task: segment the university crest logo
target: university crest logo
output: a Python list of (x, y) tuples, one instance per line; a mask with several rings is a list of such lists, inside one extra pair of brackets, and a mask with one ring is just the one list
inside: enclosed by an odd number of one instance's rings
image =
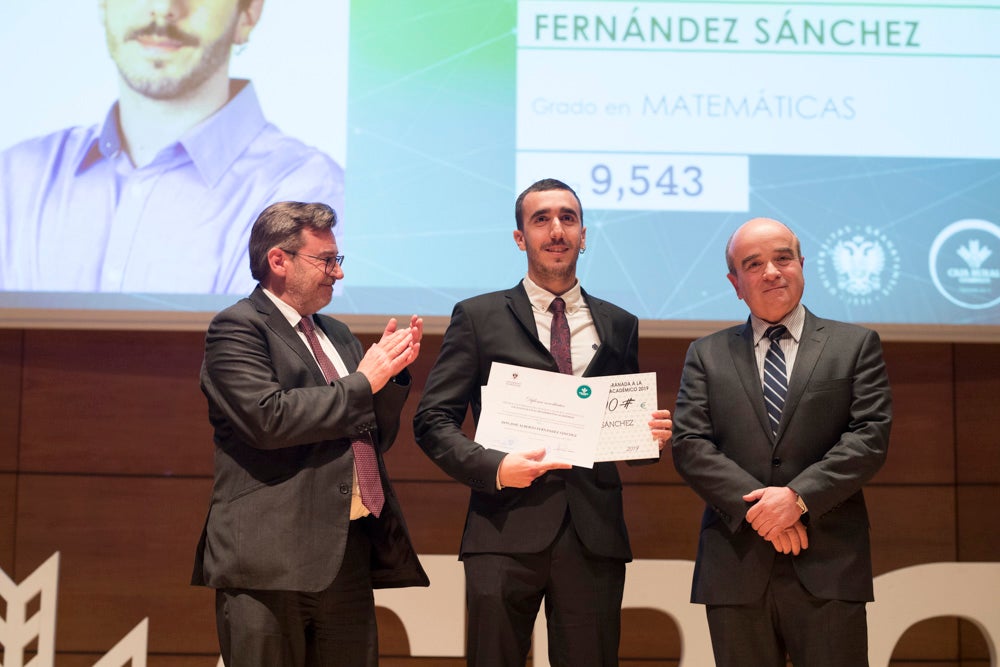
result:
[(845, 226), (832, 234), (822, 243), (817, 262), (820, 280), (828, 292), (850, 305), (868, 305), (890, 294), (898, 282), (900, 271), (899, 255), (893, 243), (884, 233), (869, 226), (861, 227)]

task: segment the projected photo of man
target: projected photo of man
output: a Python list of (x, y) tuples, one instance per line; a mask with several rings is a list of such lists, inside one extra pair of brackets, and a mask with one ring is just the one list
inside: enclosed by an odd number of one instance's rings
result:
[[(250, 80), (230, 78), (231, 51), (246, 46), (263, 12), (264, 0), (101, 0), (99, 5), (109, 54), (117, 68), (119, 96), (101, 123), (87, 127), (73, 127), (19, 143), (0, 153), (0, 290), (74, 292), (246, 293), (253, 286), (246, 254), (250, 229), (261, 209), (278, 200), (322, 201), (342, 213), (344, 170), (329, 156), (282, 132), (266, 119)], [(303, 90), (302, 104), (309, 104), (309, 90)]]

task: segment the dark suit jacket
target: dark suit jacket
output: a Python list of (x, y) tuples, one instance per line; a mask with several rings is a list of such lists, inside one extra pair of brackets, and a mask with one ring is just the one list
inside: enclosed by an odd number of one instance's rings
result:
[(694, 341), (688, 351), (673, 419), (673, 457), (677, 470), (707, 504), (703, 517), (691, 601), (709, 604), (740, 604), (757, 600), (763, 594), (776, 552), (744, 519), (748, 507), (741, 496), (756, 488), (787, 485), (799, 493), (808, 505), (808, 548), (792, 560), (799, 579), (809, 592), (820, 598), (859, 601), (873, 600), (868, 516), (861, 488), (883, 464), (887, 451), (891, 420), (891, 397), (878, 334), (857, 326), (818, 318), (807, 312), (778, 433), (774, 437), (769, 427), (749, 322)]
[[(550, 545), (559, 530), (568, 508), (575, 528), (583, 543), (595, 554), (626, 561), (632, 557), (623, 516), (620, 478), (615, 463), (596, 463), (593, 469), (577, 468), (549, 472), (528, 487), (496, 489), (496, 475), (503, 452), (486, 449), (467, 437), (460, 429), (470, 404), (477, 423), (481, 407), (480, 387), (487, 383), (492, 361), (558, 372), (555, 360), (539, 340), (530, 303), (522, 283), (511, 289), (478, 296), (456, 304), (437, 360), (431, 372), (413, 424), (418, 444), (447, 474), (472, 488), (460, 556), (476, 553), (538, 553)], [(585, 294), (601, 343), (584, 375), (597, 376), (638, 372), (638, 320), (623, 309)]]
[(353, 468), (350, 438), (369, 431), (374, 439), (386, 502), (381, 518), (365, 520), (372, 540), (372, 576), (374, 588), (429, 584), (411, 544), (399, 505), (381, 459), (398, 432), (400, 412), (409, 390), (409, 375), (405, 372), (373, 396), (367, 378), (354, 372), (364, 353), (361, 345), (344, 324), (325, 315), (315, 318), (340, 354), (351, 374), (328, 384), (306, 345), (259, 286), (251, 295), (215, 316), (207, 333), (201, 385), (208, 402), (215, 443), (215, 478), (208, 518), (198, 547), (192, 583), (214, 587), (316, 592), (327, 588), (340, 569), (348, 534)]

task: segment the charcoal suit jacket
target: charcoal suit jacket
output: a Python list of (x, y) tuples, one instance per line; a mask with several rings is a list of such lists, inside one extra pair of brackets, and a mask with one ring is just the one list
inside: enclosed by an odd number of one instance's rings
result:
[[(550, 471), (525, 488), (496, 488), (497, 471), (504, 453), (482, 447), (465, 434), (461, 428), (469, 406), (477, 423), (481, 408), (480, 387), (487, 383), (493, 361), (531, 368), (559, 372), (554, 358), (539, 340), (531, 304), (522, 283), (513, 288), (477, 296), (456, 304), (437, 360), (429, 377), (413, 423), (418, 445), (448, 474), (471, 489), (459, 557), (477, 553), (539, 553), (553, 542), (567, 513), (583, 544), (596, 555), (629, 562), (632, 557), (622, 507), (622, 485), (615, 462), (596, 463), (593, 467)], [(601, 342), (583, 376), (598, 376), (638, 372), (638, 319), (622, 309), (583, 292)]]
[(778, 432), (773, 435), (768, 421), (749, 321), (698, 340), (689, 346), (673, 418), (672, 454), (678, 472), (707, 503), (702, 519), (691, 601), (716, 605), (751, 603), (763, 596), (776, 552), (744, 519), (749, 506), (741, 496), (765, 486), (788, 486), (801, 495), (807, 505), (808, 548), (793, 558), (795, 573), (808, 591), (818, 598), (857, 601), (873, 600), (873, 594), (868, 517), (862, 487), (877, 472), (886, 458), (891, 422), (891, 396), (879, 338), (875, 332), (858, 326), (819, 318), (807, 311)]
[(372, 583), (375, 588), (429, 584), (411, 544), (399, 503), (390, 483), (382, 456), (397, 436), (401, 409), (409, 390), (409, 374), (405, 370), (373, 396), (367, 378), (355, 372), (364, 350), (345, 324), (326, 316), (314, 316), (314, 323), (324, 331), (347, 366), (349, 374), (328, 384), (311, 352), (281, 312), (258, 285), (254, 293), (214, 317), (207, 334), (200, 386), (207, 398), (215, 445), (215, 477), (208, 514), (197, 550), (192, 583), (211, 587), (316, 592), (328, 587), (340, 569), (348, 534), (354, 462), (350, 438), (370, 433), (374, 442), (386, 502), (380, 518), (364, 519), (372, 544)]

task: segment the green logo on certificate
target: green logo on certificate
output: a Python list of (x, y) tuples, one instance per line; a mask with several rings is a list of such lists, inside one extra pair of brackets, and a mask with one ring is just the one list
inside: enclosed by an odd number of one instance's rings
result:
[(579, 398), (584, 399), (591, 397), (592, 392), (591, 388), (587, 385), (580, 385), (577, 390), (577, 394)]

